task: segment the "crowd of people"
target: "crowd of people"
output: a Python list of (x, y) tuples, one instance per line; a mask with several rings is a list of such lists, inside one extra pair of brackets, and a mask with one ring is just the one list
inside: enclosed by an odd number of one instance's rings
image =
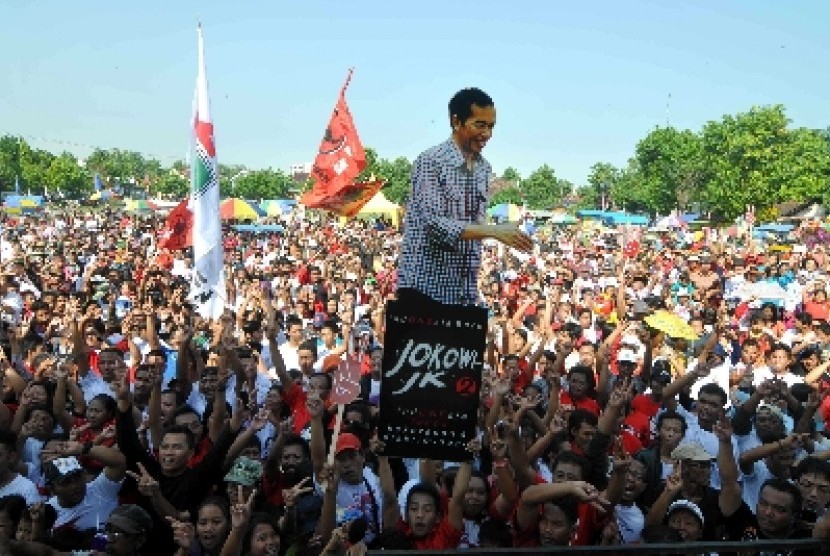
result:
[[(377, 438), (385, 303), (396, 295), (401, 233), (387, 226), (353, 222), (343, 226), (299, 210), (284, 218), (282, 234), (258, 235), (225, 229), (226, 313), (219, 321), (202, 320), (188, 294), (192, 261), (187, 251), (167, 252), (157, 246), (162, 220), (118, 212), (53, 211), (3, 219), (0, 243), (0, 371), (5, 376), (0, 416), (0, 554), (118, 554), (190, 555), (361, 554), (368, 549), (441, 550), (830, 537), (830, 400), (829, 256), (821, 246), (773, 253), (765, 244), (736, 237), (702, 240), (671, 232), (630, 246), (623, 234), (579, 226), (537, 228), (530, 255), (485, 242), (476, 292), (491, 314), (477, 436), (470, 439), (468, 462), (449, 462), (390, 458)], [(338, 435), (331, 396), (333, 371), (348, 357), (359, 359), (362, 376), (359, 397), (346, 407)], [(688, 325), (698, 339), (661, 328), (656, 317)], [(777, 298), (758, 297), (768, 282), (787, 294)]]

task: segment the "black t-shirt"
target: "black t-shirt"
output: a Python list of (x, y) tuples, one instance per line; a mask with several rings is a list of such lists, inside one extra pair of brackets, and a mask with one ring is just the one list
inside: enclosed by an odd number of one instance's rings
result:
[[(734, 529), (729, 540), (736, 541), (767, 540), (772, 538), (763, 533), (758, 524), (756, 516), (752, 515), (750, 520), (740, 529)], [(808, 556), (816, 553), (810, 548), (799, 549), (781, 548), (779, 549), (769, 549), (756, 552), (761, 556)], [(786, 537), (781, 538), (792, 539), (803, 539), (812, 537), (812, 531), (805, 528), (797, 528)]]

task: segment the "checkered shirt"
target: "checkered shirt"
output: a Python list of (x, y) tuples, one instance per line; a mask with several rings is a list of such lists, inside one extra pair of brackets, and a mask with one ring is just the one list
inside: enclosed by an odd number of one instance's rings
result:
[(415, 289), (437, 301), (449, 304), (476, 304), (478, 300), (477, 276), (481, 262), (481, 241), (461, 240), (461, 233), (468, 223), (483, 223), (491, 171), (491, 165), (480, 156), (476, 158), (472, 171), (468, 169), (464, 156), (453, 140), (449, 140), (420, 154), (414, 163), (411, 177), (412, 191), (406, 215), (400, 261), (398, 287)]

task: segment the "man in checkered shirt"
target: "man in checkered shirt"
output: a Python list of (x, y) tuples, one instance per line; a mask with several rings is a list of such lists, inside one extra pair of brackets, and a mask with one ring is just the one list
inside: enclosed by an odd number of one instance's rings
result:
[(492, 134), (497, 118), (492, 98), (478, 88), (468, 88), (457, 92), (449, 102), (449, 113), (452, 135), (448, 140), (422, 153), (414, 162), (411, 179), (412, 190), (407, 209), (399, 270), (398, 299), (419, 302), (432, 300), (447, 304), (476, 304), (479, 300), (477, 278), (481, 261), (481, 239), (492, 238), (527, 253), (532, 249), (532, 240), (515, 225), (483, 224), (492, 167), (480, 154)]

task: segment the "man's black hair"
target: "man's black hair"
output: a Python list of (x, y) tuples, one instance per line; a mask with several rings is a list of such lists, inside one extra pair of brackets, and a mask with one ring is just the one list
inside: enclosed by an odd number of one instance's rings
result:
[(284, 442), (283, 446), (283, 450), (288, 447), (293, 445), (300, 446), (303, 453), (304, 457), (307, 461), (311, 461), (311, 456), (310, 447), (308, 441), (296, 434), (292, 433), (288, 433)]
[(407, 494), (406, 501), (406, 508), (407, 510), (414, 495), (419, 493), (428, 495), (432, 498), (437, 513), (442, 514), (441, 496), (437, 487), (433, 484), (424, 482), (421, 482), (414, 485)]
[(472, 112), (472, 106), (475, 105), (483, 108), (494, 106), (492, 98), (480, 89), (472, 87), (463, 89), (457, 92), (449, 101), (448, 108), (450, 120), (454, 114), (462, 124), (470, 118)]
[(590, 411), (585, 409), (574, 409), (568, 417), (568, 430), (569, 432), (575, 429), (579, 429), (584, 422), (591, 426), (596, 427), (598, 426), (598, 417)]
[(488, 519), (481, 523), (479, 531), (479, 544), (487, 543), (490, 546), (497, 548), (513, 548), (513, 536), (510, 528), (505, 521), (494, 519)]
[(688, 426), (685, 418), (675, 410), (668, 410), (658, 415), (656, 422), (656, 429), (658, 432), (660, 428), (665, 420), (675, 420), (680, 422), (683, 435), (685, 435)]
[(162, 439), (169, 434), (181, 434), (185, 435), (187, 447), (190, 449), (195, 449), (196, 444), (196, 440), (194, 435), (192, 431), (186, 426), (182, 425), (172, 425), (165, 428), (163, 432)]
[(812, 457), (807, 457), (800, 461), (793, 471), (792, 475), (794, 479), (798, 480), (804, 475), (810, 474), (823, 476), (830, 483), (830, 462)]
[(759, 501), (760, 499), (760, 493), (766, 488), (771, 488), (779, 492), (782, 492), (790, 495), (793, 499), (792, 511), (795, 516), (801, 510), (803, 503), (803, 496), (797, 486), (787, 480), (773, 477), (767, 480), (763, 483), (759, 492)]
[(699, 399), (700, 394), (717, 395), (721, 400), (721, 405), (724, 406), (727, 404), (729, 398), (725, 391), (718, 384), (712, 383), (707, 383), (702, 386), (699, 391), (698, 397)]

